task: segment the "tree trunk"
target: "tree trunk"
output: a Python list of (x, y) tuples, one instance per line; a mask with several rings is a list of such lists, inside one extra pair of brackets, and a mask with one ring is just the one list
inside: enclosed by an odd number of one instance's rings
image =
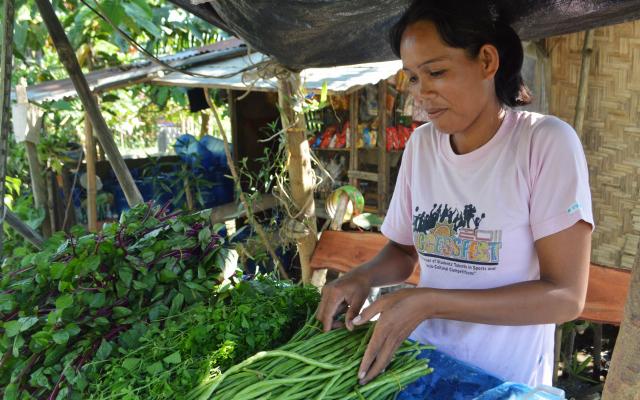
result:
[(283, 126), (286, 131), (286, 141), (289, 154), (288, 168), (291, 192), (296, 208), (300, 213), (309, 232), (305, 237), (297, 240), (297, 244), (302, 272), (302, 282), (306, 284), (311, 283), (312, 271), (310, 265), (310, 261), (317, 242), (317, 233), (315, 209), (315, 204), (313, 196), (314, 188), (314, 181), (309, 144), (306, 137), (306, 127), (304, 114), (295, 110), (301, 110), (304, 99), (302, 84), (299, 73), (289, 72), (286, 77), (278, 78), (279, 107)]
[(98, 229), (97, 224), (97, 188), (96, 165), (96, 149), (93, 136), (93, 128), (89, 119), (88, 115), (85, 114), (85, 143), (86, 165), (86, 182), (87, 200), (86, 204), (87, 212), (87, 220), (88, 230), (95, 233)]
[(630, 285), (622, 323), (613, 353), (611, 365), (606, 378), (602, 400), (640, 400), (640, 282), (640, 248), (635, 259), (634, 268), (632, 272)]
[(2, 27), (0, 34), (2, 35), (0, 45), (0, 261), (2, 258), (2, 252), (4, 241), (4, 237), (3, 225), (5, 214), (5, 206), (4, 201), (7, 158), (8, 152), (8, 139), (10, 127), (10, 97), (12, 62), (13, 37), (14, 15), (14, 0), (4, 0), (4, 4), (2, 16), (0, 23)]
[(113, 134), (109, 129), (104, 119), (82, 72), (74, 52), (49, 0), (36, 0), (36, 3), (58, 53), (59, 57), (71, 79), (87, 114), (90, 119), (96, 134), (106, 153), (109, 161), (128, 202), (129, 206), (133, 206), (144, 201), (121, 155), (113, 138)]

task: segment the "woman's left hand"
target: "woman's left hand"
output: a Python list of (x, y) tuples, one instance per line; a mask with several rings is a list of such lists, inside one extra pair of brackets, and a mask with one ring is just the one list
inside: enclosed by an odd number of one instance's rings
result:
[(353, 319), (353, 325), (361, 325), (367, 322), (376, 315), (380, 314), (360, 366), (358, 376), (360, 384), (364, 385), (385, 369), (392, 359), (395, 352), (405, 339), (411, 334), (418, 324), (428, 317), (428, 306), (425, 302), (422, 290), (412, 288), (399, 290), (381, 297), (361, 312), (359, 316)]

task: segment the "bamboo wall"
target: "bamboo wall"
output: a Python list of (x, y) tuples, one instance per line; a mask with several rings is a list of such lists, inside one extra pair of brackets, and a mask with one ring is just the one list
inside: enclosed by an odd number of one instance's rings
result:
[[(583, 132), (579, 132), (588, 160), (596, 226), (592, 244), (592, 263), (623, 268), (632, 268), (640, 237), (640, 20), (627, 23), (596, 29), (594, 33), (594, 44), (588, 88), (587, 103)], [(572, 124), (574, 118), (584, 33), (547, 38), (547, 48), (551, 50), (551, 87), (549, 112)]]

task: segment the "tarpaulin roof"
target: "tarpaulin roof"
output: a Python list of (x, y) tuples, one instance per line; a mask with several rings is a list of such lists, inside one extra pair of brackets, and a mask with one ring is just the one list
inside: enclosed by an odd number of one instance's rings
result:
[[(183, 87), (202, 87), (226, 89), (266, 91), (277, 91), (277, 81), (275, 77), (266, 77), (262, 78), (250, 67), (270, 59), (265, 55), (259, 52), (248, 55), (195, 67), (190, 68), (186, 71), (203, 75), (219, 77), (213, 78), (189, 75), (175, 72), (159, 77), (153, 78), (149, 83)], [(325, 83), (329, 92), (338, 93), (347, 93), (368, 84), (374, 84), (395, 74), (403, 67), (400, 60), (325, 68), (311, 68), (301, 71), (301, 77), (308, 91), (320, 91)], [(244, 73), (235, 73), (239, 71), (248, 71)]]
[[(386, 39), (388, 29), (402, 14), (411, 0), (277, 0), (217, 0), (211, 1), (195, 0), (169, 0), (177, 5), (230, 33), (238, 36), (258, 51), (270, 55), (287, 67), (300, 70), (304, 68), (354, 64), (391, 60), (395, 58)], [(640, 0), (491, 0), (518, 32), (524, 41), (578, 31), (640, 18)]]

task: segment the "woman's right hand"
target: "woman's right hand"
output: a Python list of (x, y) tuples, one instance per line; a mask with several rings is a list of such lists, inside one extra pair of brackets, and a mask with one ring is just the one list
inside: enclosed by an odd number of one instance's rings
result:
[(353, 330), (352, 319), (358, 315), (371, 290), (371, 283), (364, 273), (355, 270), (324, 286), (322, 290), (322, 298), (315, 316), (323, 325), (323, 330), (327, 332), (334, 328), (343, 327), (342, 323), (336, 320), (336, 316), (342, 312), (346, 306), (345, 324), (348, 330)]

